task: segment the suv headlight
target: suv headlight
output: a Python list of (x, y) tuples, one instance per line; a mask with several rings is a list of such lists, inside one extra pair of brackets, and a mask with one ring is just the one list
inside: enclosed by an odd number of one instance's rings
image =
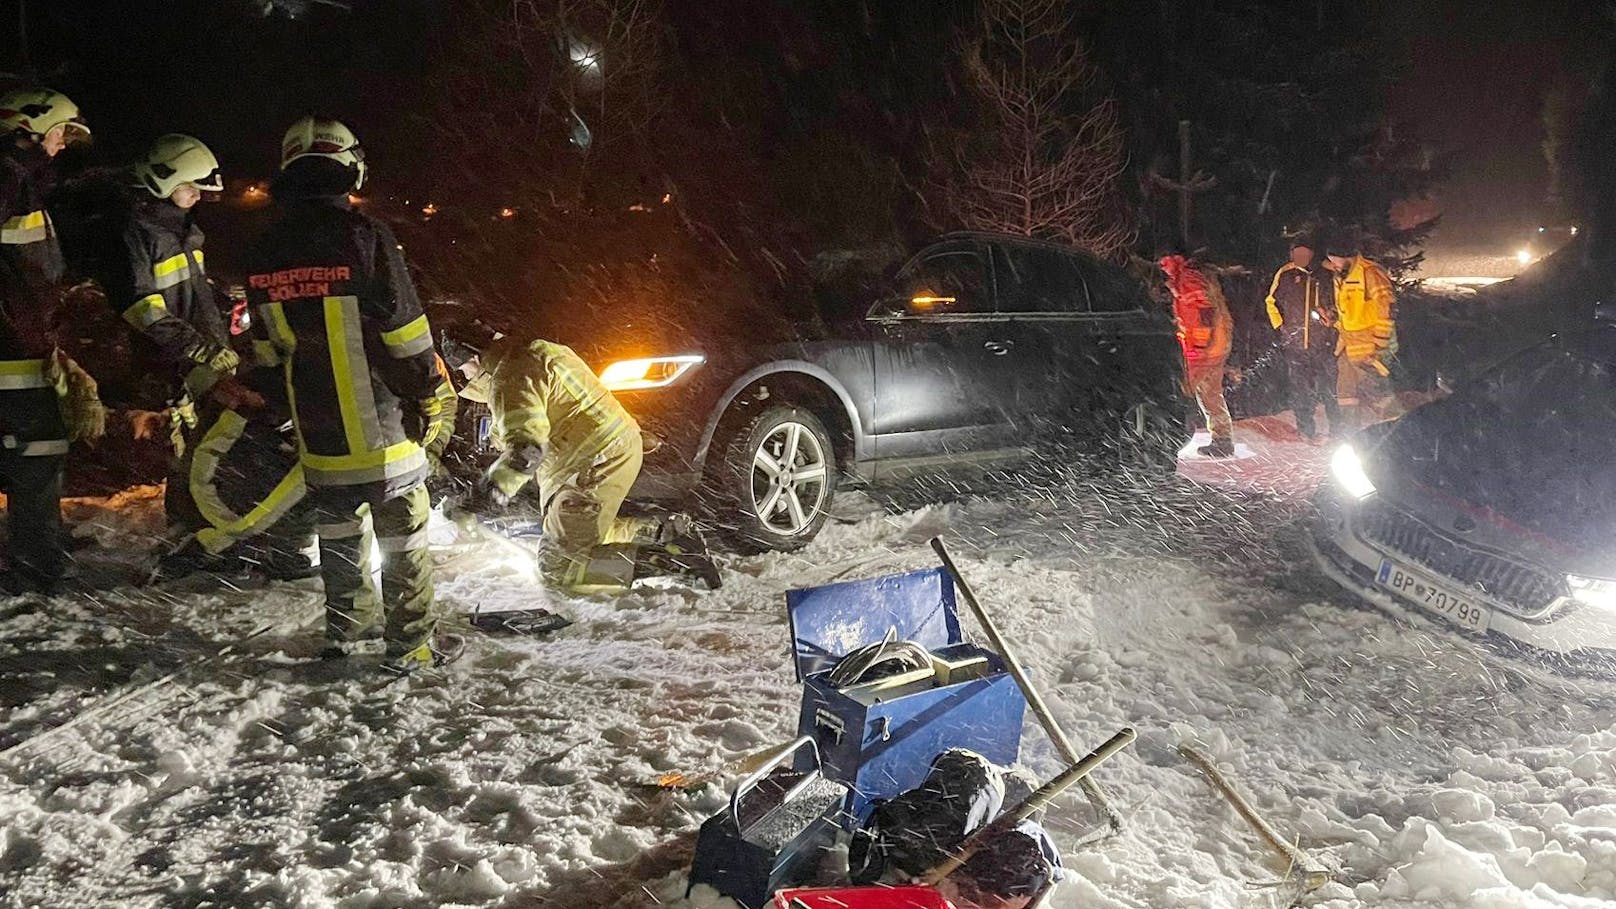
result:
[(1612, 580), (1568, 575), (1567, 582), (1571, 597), (1575, 600), (1587, 605), (1616, 611), (1616, 580)]
[(599, 376), (603, 384), (612, 392), (658, 388), (668, 386), (692, 369), (706, 361), (704, 356), (694, 354), (615, 361), (602, 368)]
[(1331, 459), (1331, 472), (1336, 482), (1342, 489), (1355, 498), (1362, 499), (1374, 493), (1377, 489), (1365, 472), (1361, 459), (1352, 445), (1346, 444), (1337, 449)]

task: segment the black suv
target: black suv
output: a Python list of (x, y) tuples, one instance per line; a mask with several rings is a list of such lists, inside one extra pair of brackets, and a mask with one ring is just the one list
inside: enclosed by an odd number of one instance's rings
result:
[(822, 297), (818, 326), (797, 329), (790, 340), (659, 351), (657, 356), (599, 364), (602, 377), (640, 422), (653, 446), (633, 495), (644, 500), (680, 500), (698, 494), (710, 515), (744, 548), (789, 550), (805, 544), (822, 528), (831, 494), (844, 478), (876, 483), (968, 464), (1000, 464), (1039, 455), (1170, 469), (1187, 435), (1181, 356), (1172, 319), (1128, 273), (1079, 250), (1017, 237), (962, 233), (941, 237), (871, 288)]

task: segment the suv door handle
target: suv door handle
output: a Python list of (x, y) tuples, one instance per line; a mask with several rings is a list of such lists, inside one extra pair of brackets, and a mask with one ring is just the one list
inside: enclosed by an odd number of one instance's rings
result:
[(984, 347), (987, 351), (996, 356), (1003, 356), (1009, 353), (1014, 346), (1013, 342), (1006, 340), (989, 340), (984, 343)]

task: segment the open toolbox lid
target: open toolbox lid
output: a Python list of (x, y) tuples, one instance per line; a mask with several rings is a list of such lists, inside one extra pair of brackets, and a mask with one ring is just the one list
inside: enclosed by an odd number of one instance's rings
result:
[(962, 642), (953, 583), (945, 568), (937, 567), (900, 574), (788, 591), (787, 602), (798, 680), (832, 668), (843, 655), (868, 644), (880, 642), (895, 627), (898, 640), (912, 640), (933, 651)]

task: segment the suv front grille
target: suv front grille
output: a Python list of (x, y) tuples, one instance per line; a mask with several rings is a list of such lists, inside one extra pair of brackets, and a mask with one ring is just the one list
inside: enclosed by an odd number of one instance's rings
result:
[(1532, 614), (1546, 609), (1562, 592), (1563, 581), (1548, 572), (1492, 554), (1441, 534), (1414, 518), (1382, 503), (1372, 501), (1363, 508), (1357, 524), (1366, 541), (1378, 544), (1403, 556), (1417, 564), (1479, 591), (1523, 613)]

